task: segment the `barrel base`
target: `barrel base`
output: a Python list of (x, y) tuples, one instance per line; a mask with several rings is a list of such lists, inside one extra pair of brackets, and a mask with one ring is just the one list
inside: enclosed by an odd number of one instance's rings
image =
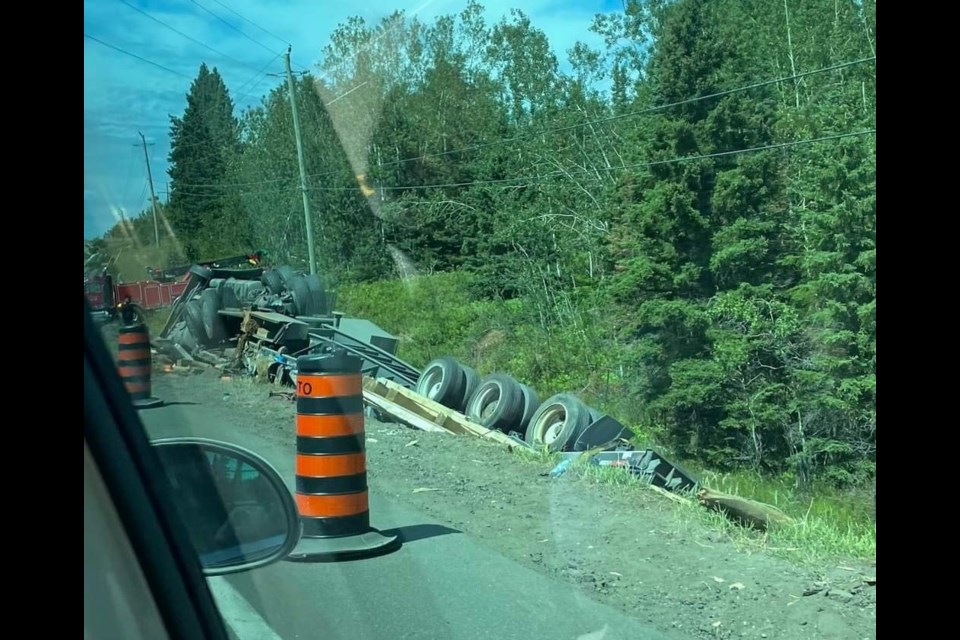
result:
[(374, 529), (370, 531), (352, 536), (348, 536), (333, 538), (302, 538), (287, 560), (297, 562), (335, 562), (373, 557), (389, 553), (398, 549), (401, 545), (399, 537), (385, 535)]
[(162, 406), (164, 403), (161, 399), (154, 397), (149, 397), (149, 398), (133, 400), (133, 404), (135, 408), (139, 410), (144, 409), (154, 408)]

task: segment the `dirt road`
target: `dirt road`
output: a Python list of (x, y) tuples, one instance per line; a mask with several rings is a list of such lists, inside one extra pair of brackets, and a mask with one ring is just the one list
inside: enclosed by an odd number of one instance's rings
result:
[[(800, 567), (765, 552), (747, 552), (658, 494), (602, 484), (573, 471), (555, 480), (545, 475), (551, 464), (522, 458), (500, 446), (470, 438), (428, 433), (367, 419), (367, 446), (371, 491), (411, 505), (464, 532), (507, 557), (553, 577), (636, 618), (693, 638), (854, 639), (876, 638), (876, 587), (865, 584), (864, 576), (875, 576), (875, 567), (840, 560), (818, 568)], [(237, 423), (279, 442), (292, 444), (294, 407), (289, 400), (268, 397), (272, 388), (243, 380), (222, 381), (212, 373), (188, 376), (168, 375), (158, 382), (172, 401), (206, 401), (217, 397), (226, 411), (244, 418)]]

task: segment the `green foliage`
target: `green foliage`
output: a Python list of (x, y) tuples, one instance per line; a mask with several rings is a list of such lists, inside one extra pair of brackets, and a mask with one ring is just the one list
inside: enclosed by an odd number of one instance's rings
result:
[(306, 223), (315, 231), (320, 269), (349, 313), (371, 318), (401, 338), (401, 355), (417, 365), (449, 353), (486, 371), (505, 370), (546, 394), (570, 390), (613, 413), (676, 454), (719, 468), (790, 477), (801, 490), (820, 481), (856, 484), (876, 471), (876, 137), (876, 66), (866, 59), (876, 54), (876, 3), (816, 0), (773, 3), (754, 0), (630, 0), (615, 11), (597, 16), (591, 29), (603, 39), (602, 47), (573, 46), (566, 73), (543, 32), (519, 10), (490, 25), (478, 3), (428, 22), (398, 12), (375, 24), (353, 17), (335, 29), (315, 76), (302, 76), (294, 83), (305, 148), (312, 218), (305, 223), (287, 85), (281, 81), (258, 106), (235, 118), (229, 95), (217, 71), (201, 66), (182, 117), (172, 119), (170, 220), (190, 254), (264, 248), (275, 261), (306, 267)]

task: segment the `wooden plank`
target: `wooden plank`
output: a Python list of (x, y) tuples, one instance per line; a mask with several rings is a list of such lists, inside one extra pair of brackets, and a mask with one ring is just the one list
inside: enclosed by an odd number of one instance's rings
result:
[(460, 413), (389, 380), (383, 379), (377, 379), (377, 390), (382, 389), (386, 390), (386, 394), (390, 397), (392, 403), (444, 427), (446, 430), (456, 433), (467, 434), (513, 446), (516, 444), (508, 435), (496, 430), (491, 430), (472, 422)]
[(364, 388), (363, 395), (366, 403), (415, 428), (430, 432), (449, 433), (446, 429), (404, 408), (389, 401), (370, 390)]

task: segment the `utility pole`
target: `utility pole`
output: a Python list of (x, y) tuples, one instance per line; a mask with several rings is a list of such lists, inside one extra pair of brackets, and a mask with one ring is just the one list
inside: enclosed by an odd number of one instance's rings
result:
[(147, 148), (147, 143), (143, 132), (138, 132), (141, 138), (146, 166), (147, 175), (150, 192), (153, 213), (153, 217), (155, 236), (155, 243), (158, 248), (160, 244), (158, 217), (158, 205), (154, 190), (154, 187)]
[(291, 52), (292, 46), (288, 46), (285, 56), (285, 62), (288, 90), (290, 100), (299, 167), (306, 231), (309, 265), (310, 273), (316, 275), (317, 271), (310, 205), (304, 154), (297, 105), (296, 99), (295, 84), (291, 68)]

